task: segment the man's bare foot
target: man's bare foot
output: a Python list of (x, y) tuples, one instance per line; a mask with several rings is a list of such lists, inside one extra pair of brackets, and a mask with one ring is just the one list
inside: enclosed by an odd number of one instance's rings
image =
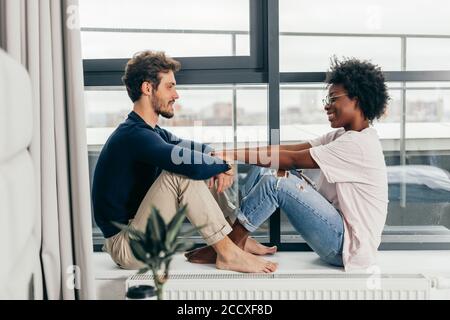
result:
[(261, 258), (249, 253), (242, 250), (236, 246), (230, 246), (226, 252), (217, 255), (216, 266), (219, 269), (228, 270), (246, 273), (271, 273), (277, 270), (278, 264)]
[(245, 243), (244, 250), (247, 252), (258, 255), (274, 254), (277, 250), (277, 246), (269, 247), (265, 246), (256, 241), (255, 239), (248, 237)]
[[(230, 270), (239, 272), (254, 273), (267, 273), (274, 272), (277, 268), (278, 264), (258, 257), (250, 253), (246, 252), (233, 242), (228, 236), (211, 246), (209, 246), (194, 250), (189, 256), (189, 252), (185, 254), (189, 261), (195, 263), (215, 263), (218, 269)], [(216, 259), (214, 262), (210, 262), (215, 255)]]
[[(204, 247), (200, 248), (189, 251), (184, 254), (188, 261), (192, 263), (205, 264), (212, 264), (216, 262), (216, 257), (217, 257), (216, 253), (213, 248), (209, 246)], [(277, 250), (276, 246), (271, 247), (267, 247), (261, 244), (252, 238), (248, 237), (245, 243), (244, 251), (257, 255), (261, 255), (274, 254)]]

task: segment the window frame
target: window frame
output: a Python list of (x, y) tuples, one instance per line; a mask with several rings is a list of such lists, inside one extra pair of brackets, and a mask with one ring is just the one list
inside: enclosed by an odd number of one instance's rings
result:
[[(177, 83), (182, 85), (215, 84), (267, 84), (267, 109), (268, 138), (269, 144), (280, 144), (280, 84), (324, 83), (326, 72), (280, 72), (279, 23), (279, 0), (250, 0), (250, 56), (214, 57), (173, 57), (181, 62), (183, 68), (177, 75)], [(122, 86), (121, 79), (127, 59), (87, 59), (83, 61), (84, 73), (84, 82), (86, 87), (101, 87)], [(402, 71), (385, 71), (386, 81), (402, 83), (404, 93), (408, 82), (450, 81), (450, 71), (406, 71), (406, 38), (402, 37)], [(379, 250), (450, 250), (450, 242), (424, 241), (420, 239), (420, 235), (416, 235), (417, 241), (401, 241), (402, 235), (398, 233), (396, 241), (385, 241), (381, 243)], [(269, 226), (269, 241), (266, 245), (277, 245), (280, 251), (309, 251), (313, 250), (305, 243), (287, 243), (281, 241), (280, 209), (277, 209), (270, 219)], [(402, 139), (400, 152), (404, 161), (405, 155), (405, 125), (403, 121), (402, 126)], [(101, 251), (98, 235), (94, 234), (94, 250)], [(357, 36), (353, 34), (333, 34), (337, 36)], [(403, 93), (403, 109), (407, 108)], [(358, 36), (370, 36), (365, 33)]]
[[(266, 79), (265, 65), (264, 38), (264, 20), (267, 0), (260, 1), (256, 0), (249, 0), (250, 10), (250, 29), (249, 33), (250, 41), (250, 56), (219, 56), (197, 57), (173, 57), (180, 62), (183, 68), (177, 74), (177, 83), (182, 84), (221, 84), (244, 83), (264, 83)], [(84, 82), (86, 86), (118, 86), (122, 85), (121, 78), (128, 59), (83, 59), (84, 75)], [(92, 31), (94, 28), (81, 28), (81, 31), (88, 29)]]

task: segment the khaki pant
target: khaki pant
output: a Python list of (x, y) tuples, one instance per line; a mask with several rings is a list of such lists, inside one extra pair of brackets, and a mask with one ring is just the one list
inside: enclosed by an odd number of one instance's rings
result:
[[(130, 225), (139, 230), (144, 231), (153, 206), (159, 210), (162, 217), (167, 223), (171, 220), (180, 206), (187, 204), (186, 216), (194, 226), (206, 226), (198, 230), (208, 245), (211, 245), (223, 239), (232, 229), (225, 217), (229, 216), (233, 220), (234, 207), (228, 200), (224, 194), (217, 194), (215, 188), (209, 189), (204, 181), (193, 180), (186, 177), (165, 171), (164, 170), (152, 185), (141, 203), (133, 220), (130, 220)], [(143, 267), (142, 263), (135, 259), (129, 245), (128, 232), (122, 230), (117, 234), (105, 240), (104, 250), (110, 254), (114, 262), (124, 269), (137, 269)]]

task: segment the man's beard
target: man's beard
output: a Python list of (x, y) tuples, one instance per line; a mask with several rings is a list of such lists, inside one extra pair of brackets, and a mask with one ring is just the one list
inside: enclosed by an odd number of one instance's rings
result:
[(164, 103), (153, 94), (152, 97), (151, 103), (154, 110), (157, 114), (162, 116), (165, 118), (169, 119), (173, 117), (174, 115), (174, 113), (169, 109), (170, 110), (165, 110), (163, 109), (164, 105)]

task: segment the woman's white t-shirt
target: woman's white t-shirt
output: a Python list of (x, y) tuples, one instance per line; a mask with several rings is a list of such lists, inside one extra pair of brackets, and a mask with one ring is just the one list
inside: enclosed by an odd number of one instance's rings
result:
[(318, 183), (318, 191), (331, 202), (334, 207), (340, 211), (344, 221), (343, 261), (346, 271), (350, 270), (368, 268), (376, 263), (376, 255), (387, 216), (388, 195), (387, 172), (382, 148), (376, 131), (372, 126), (360, 131), (346, 131), (342, 128), (328, 133), (316, 139), (308, 141), (311, 145), (310, 154), (320, 168), (321, 172)]

